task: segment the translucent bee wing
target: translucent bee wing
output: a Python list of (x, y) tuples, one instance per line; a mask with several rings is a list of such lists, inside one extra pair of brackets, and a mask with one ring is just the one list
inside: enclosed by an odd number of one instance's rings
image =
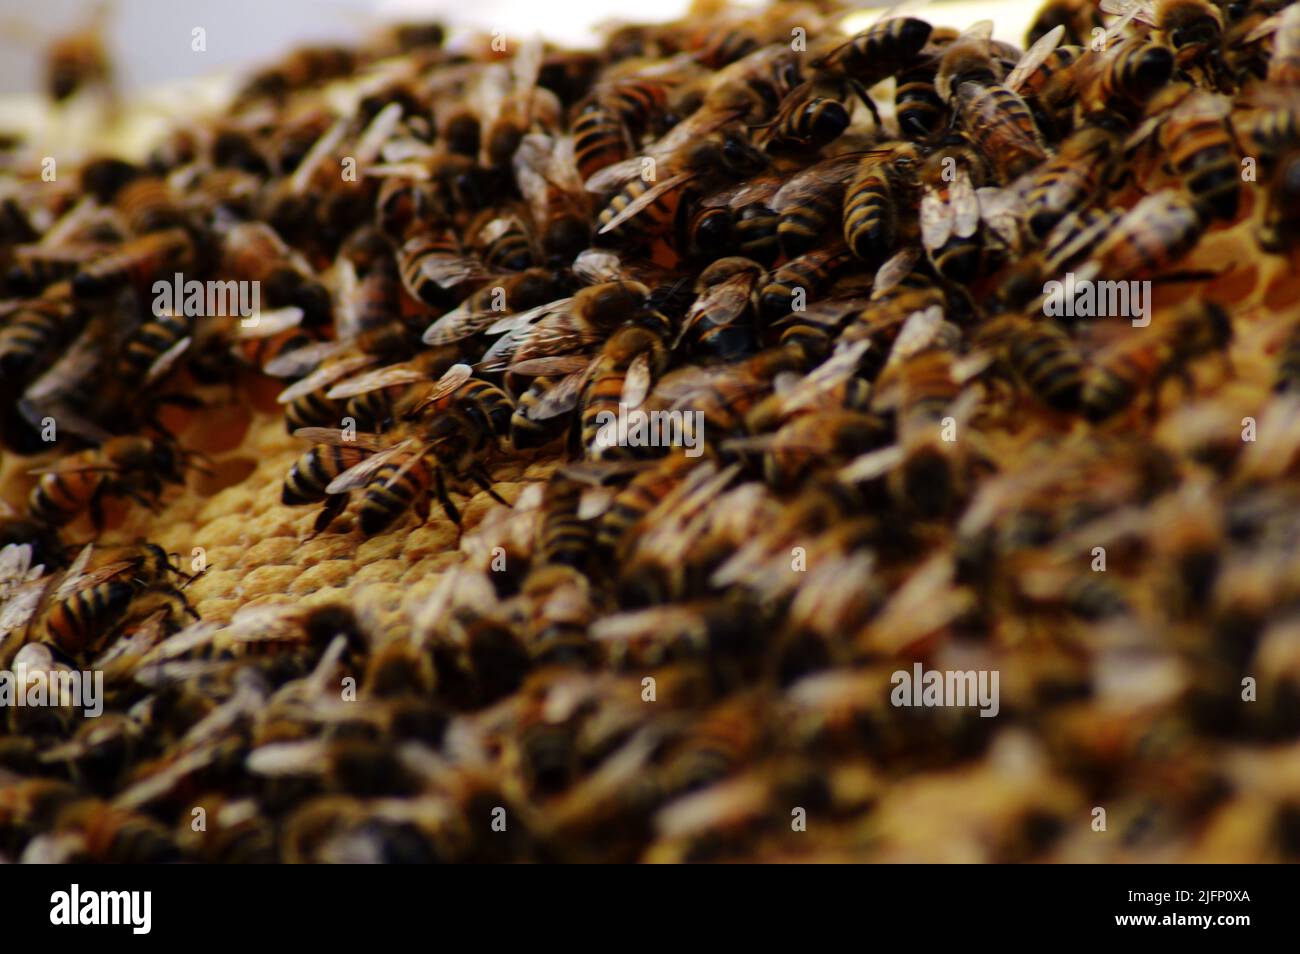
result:
[(392, 445), (388, 439), (382, 435), (359, 432), (355, 433), (334, 428), (314, 427), (297, 428), (292, 436), (312, 443), (339, 446), (354, 445), (366, 450), (373, 451), (383, 450)]
[(1100, 9), (1102, 13), (1121, 17), (1125, 24), (1135, 18), (1149, 26), (1157, 26), (1158, 20), (1155, 4), (1146, 0), (1101, 0)]
[(901, 465), (906, 455), (903, 447), (892, 445), (862, 455), (839, 469), (837, 477), (846, 483), (855, 483), (877, 479)]
[(235, 332), (236, 338), (240, 340), (258, 340), (268, 338), (289, 330), (300, 325), (303, 317), (301, 309), (291, 306), (282, 308), (257, 312), (257, 322), (245, 324), (242, 320)]
[(1024, 82), (1051, 54), (1059, 44), (1065, 32), (1065, 24), (1060, 24), (1039, 38), (1023, 55), (1004, 80), (1004, 84), (1017, 93)]
[(922, 242), (927, 250), (932, 251), (942, 248), (952, 235), (953, 227), (953, 209), (937, 192), (929, 191), (922, 196), (919, 212), (920, 225)]
[(275, 377), (294, 377), (308, 374), (324, 361), (344, 351), (348, 343), (341, 341), (322, 341), (307, 344), (278, 356), (270, 361), (262, 370), (269, 375)]
[(577, 406), (582, 389), (587, 380), (586, 367), (567, 375), (550, 388), (536, 403), (527, 410), (526, 415), (530, 420), (548, 420), (570, 411)]
[(652, 204), (661, 196), (694, 177), (694, 173), (684, 172), (669, 177), (657, 183), (628, 204), (598, 230), (598, 234), (606, 234), (633, 217)]
[(398, 444), (377, 453), (349, 469), (337, 477), (327, 486), (326, 491), (329, 495), (341, 494), (368, 484), (377, 471), (387, 464), (410, 452), (415, 443), (414, 439), (406, 439)]
[[(590, 366), (593, 360), (593, 355), (589, 353), (579, 353), (576, 354), (557, 355), (526, 359), (512, 363), (506, 368), (510, 373), (525, 376), (562, 375), (581, 374)], [(528, 419), (539, 419), (530, 414)]]
[(904, 278), (913, 271), (921, 255), (921, 250), (913, 246), (902, 249), (885, 262), (877, 271), (872, 286), (872, 297), (877, 298), (882, 294), (897, 286)]
[(965, 169), (958, 169), (949, 190), (949, 204), (952, 210), (953, 219), (952, 224), (954, 235), (963, 238), (968, 238), (974, 234), (980, 222), (980, 208), (977, 196), (969, 175)]
[(328, 398), (338, 400), (392, 387), (420, 383), (428, 381), (428, 375), (418, 368), (408, 363), (402, 363), (368, 371), (332, 387), (326, 394)]
[(300, 195), (306, 192), (317, 169), (333, 155), (342, 141), (348, 126), (348, 120), (341, 116), (309, 149), (290, 178), (290, 189), (293, 194)]
[(621, 398), (624, 405), (630, 409), (639, 407), (644, 401), (653, 386), (653, 375), (650, 360), (650, 352), (643, 352), (633, 359), (626, 372)]
[(335, 359), (323, 365), (304, 378), (285, 389), (277, 396), (277, 403), (288, 404), (300, 398), (319, 390), (332, 383), (378, 360), (377, 356), (362, 354), (356, 354)]

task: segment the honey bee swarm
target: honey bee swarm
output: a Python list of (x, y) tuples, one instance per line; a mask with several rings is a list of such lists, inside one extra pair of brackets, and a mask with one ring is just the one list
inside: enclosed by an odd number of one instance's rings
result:
[[(452, 36), (432, 23), (389, 29), (354, 47), (306, 47), (246, 78), (217, 116), (179, 121), (141, 157), (79, 156), (43, 177), (44, 144), (16, 141), (0, 157), (0, 861), (485, 861), (1280, 862), (1300, 859), (1300, 4), (1047, 0), (1019, 48), (983, 22), (960, 32), (915, 16), (884, 17), (845, 33), (846, 6), (789, 2), (756, 11), (702, 5), (677, 23), (609, 27), (599, 49), (567, 50), (527, 37)], [(63, 704), (36, 718), (3, 694), (19, 661), (41, 679), (62, 666), (102, 677), (103, 717)], [(109, 81), (106, 61), (61, 50), (47, 70), (52, 112)], [(499, 836), (485, 805), (504, 810), (512, 837)]]

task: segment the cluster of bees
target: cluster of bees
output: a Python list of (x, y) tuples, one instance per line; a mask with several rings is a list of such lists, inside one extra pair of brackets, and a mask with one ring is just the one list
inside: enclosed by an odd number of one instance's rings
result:
[[(304, 48), (245, 82), (221, 117), (180, 125), (141, 161), (94, 156), (71, 177), (42, 182), (10, 149), (0, 213), (0, 441), (35, 479), (0, 525), (0, 665), (104, 672), (108, 713), (95, 720), (61, 707), (0, 711), (0, 855), (23, 860), (682, 860), (792, 857), (984, 860), (1300, 856), (1297, 749), (1284, 747), (1300, 728), (1299, 288), (1288, 282), (1300, 240), (1300, 7), (1271, 0), (1048, 0), (1020, 48), (994, 39), (988, 21), (960, 31), (889, 13), (848, 36), (838, 4), (792, 2), (743, 13), (702, 3), (678, 23), (610, 28), (601, 49), (581, 53), (494, 35), (448, 43), (438, 25), (397, 26), (358, 48)], [(176, 436), (220, 402), (250, 402), (270, 379), (284, 427), (304, 443), (280, 490), (285, 508), (314, 508), (304, 537), (362, 540), (447, 518), (463, 560), (395, 613), (355, 605), (246, 606), (228, 620), (199, 619), (185, 593), (195, 576), (156, 543), (104, 544), (123, 508), (154, 509), (211, 462)], [(1002, 673), (1000, 713), (891, 706), (891, 673), (914, 663)], [(1067, 274), (1155, 286), (1153, 321), (1055, 319), (1044, 314), (1045, 283)], [(258, 283), (264, 308), (255, 322), (152, 308), (154, 282), (188, 279)], [(600, 423), (621, 410), (700, 415), (703, 451), (612, 444)], [(508, 501), (494, 475), (516, 460), (554, 465)], [(463, 501), (481, 492), (494, 503), (472, 528)], [(80, 85), (62, 71), (58, 99)]]

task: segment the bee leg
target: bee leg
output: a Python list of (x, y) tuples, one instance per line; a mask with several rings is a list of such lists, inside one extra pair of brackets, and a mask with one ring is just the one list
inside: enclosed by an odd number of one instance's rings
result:
[(869, 95), (865, 87), (858, 81), (850, 79), (849, 84), (851, 89), (863, 103), (872, 116), (876, 128), (879, 129), (882, 125), (882, 121), (878, 109)]
[(468, 475), (472, 481), (482, 489), (494, 500), (509, 507), (511, 505), (495, 491), (490, 478), (480, 467), (476, 466), (470, 469)]
[(447, 490), (442, 468), (438, 467), (435, 472), (435, 494), (439, 502), (449, 519), (459, 527), (462, 521), (461, 514), (451, 500)]
[(342, 511), (346, 506), (348, 499), (348, 494), (334, 494), (327, 498), (313, 525), (313, 531), (306, 539), (312, 539), (324, 531)]

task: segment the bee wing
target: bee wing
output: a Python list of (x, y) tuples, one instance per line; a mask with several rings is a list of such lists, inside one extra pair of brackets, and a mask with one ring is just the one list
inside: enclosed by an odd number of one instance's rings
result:
[(607, 511), (615, 496), (615, 488), (604, 486), (585, 488), (580, 495), (577, 515), (580, 520), (590, 520), (599, 516)]
[(781, 177), (772, 176), (758, 179), (751, 179), (723, 189), (701, 200), (700, 205), (704, 207), (717, 207), (726, 206), (733, 210), (757, 203), (767, 203), (776, 195), (783, 185)]
[(462, 303), (433, 322), (424, 332), (421, 340), (428, 345), (441, 345), (450, 344), (470, 337), (490, 327), (502, 317), (500, 311), (476, 309), (471, 305), (471, 299)]
[(498, 334), (527, 329), (552, 314), (559, 313), (567, 310), (574, 300), (572, 297), (566, 297), (520, 312), (502, 318), (487, 328), (487, 334)]
[(93, 544), (87, 544), (78, 554), (66, 571), (55, 594), (59, 600), (64, 599), (77, 588), (93, 551)]
[(399, 102), (390, 102), (377, 113), (362, 133), (356, 144), (353, 156), (358, 164), (363, 165), (369, 164), (379, 154), (383, 144), (393, 136), (402, 119), (403, 107)]
[(743, 315), (750, 306), (750, 296), (758, 276), (755, 272), (741, 272), (707, 288), (692, 305), (673, 344), (674, 349), (695, 325), (707, 317), (713, 327), (724, 327), (730, 325)]
[(952, 234), (954, 223), (953, 208), (937, 192), (927, 191), (922, 198), (919, 211), (919, 217), (922, 241), (927, 250), (932, 251), (942, 248)]
[(1272, 34), (1278, 30), (1284, 16), (1289, 14), (1293, 18), (1300, 16), (1293, 7), (1289, 7), (1285, 10), (1271, 15), (1262, 21), (1246, 34), (1241, 41), (1241, 45), (1250, 45)]
[(1004, 84), (1014, 91), (1018, 91), (1025, 81), (1047, 58), (1059, 44), (1065, 32), (1065, 24), (1060, 24), (1039, 38), (1023, 55), (1004, 80)]
[(770, 208), (779, 213), (806, 202), (808, 198), (827, 188), (835, 188), (843, 185), (854, 176), (862, 159), (871, 154), (864, 152), (854, 152), (843, 154), (820, 162), (792, 178), (775, 193), (770, 202)]
[(1019, 238), (1020, 218), (1018, 212), (1023, 195), (1013, 184), (1005, 187), (982, 187), (975, 190), (980, 219), (987, 225), (994, 235), (1010, 248), (1016, 248)]
[(567, 375), (556, 383), (524, 413), (529, 420), (547, 420), (568, 412), (577, 406), (581, 392), (587, 380), (587, 368), (584, 367)]
[(333, 428), (315, 427), (297, 428), (292, 436), (317, 444), (340, 446), (355, 445), (367, 451), (376, 451), (385, 449), (391, 445), (390, 440), (382, 435), (362, 432), (354, 433)]
[[(7, 544), (0, 552), (0, 594), (4, 594), (9, 586), (33, 580), (31, 562), (33, 553), (31, 544)], [(35, 568), (37, 577), (41, 569), (39, 565)]]
[(97, 370), (105, 354), (116, 354), (118, 346), (133, 329), (137, 323), (130, 321), (117, 322), (100, 318), (91, 322), (50, 368), (28, 386), (23, 393), (24, 400), (38, 409), (53, 403), (73, 392)]
[(598, 234), (606, 234), (633, 217), (653, 203), (661, 196), (694, 177), (693, 173), (687, 172), (681, 172), (659, 182), (628, 204), (598, 230)]
[(322, 341), (307, 344), (278, 356), (267, 363), (263, 370), (272, 377), (296, 377), (308, 374), (324, 361), (346, 350), (347, 342), (341, 341)]
[[(963, 121), (975, 126), (981, 125), (996, 130), (998, 137), (1021, 153), (1034, 156), (1041, 160), (1046, 154), (1040, 141), (1023, 130), (1019, 125), (1005, 120), (1000, 113), (1000, 108), (992, 97), (978, 97), (980, 86), (972, 83), (962, 83), (958, 88), (958, 98), (963, 108)], [(1008, 95), (1019, 97), (1014, 92)]]
[(592, 249), (583, 250), (575, 259), (572, 266), (573, 275), (586, 284), (599, 284), (619, 280), (623, 274), (622, 264), (617, 253), (601, 249)]
[(291, 306), (277, 309), (259, 311), (256, 324), (247, 324), (240, 322), (235, 332), (236, 338), (240, 340), (259, 340), (277, 335), (301, 324), (303, 313), (299, 308)]
[(406, 439), (399, 443), (377, 453), (349, 469), (334, 479), (326, 488), (327, 494), (331, 495), (344, 493), (367, 484), (377, 471), (386, 464), (408, 452), (415, 443), (413, 439)]
[(650, 360), (651, 356), (649, 351), (637, 355), (630, 364), (625, 375), (621, 398), (622, 403), (630, 409), (639, 407), (648, 395), (653, 385), (653, 374)]
[(343, 399), (387, 388), (424, 382), (428, 380), (428, 375), (408, 362), (404, 362), (365, 372), (336, 385), (327, 392), (326, 397), (337, 400)]
[(342, 141), (348, 126), (348, 119), (340, 116), (308, 150), (290, 178), (290, 189), (293, 194), (300, 195), (306, 192), (317, 170), (335, 151)]
[(161, 663), (169, 659), (173, 659), (210, 644), (218, 633), (225, 629), (221, 624), (208, 620), (194, 622), (163, 640), (146, 652), (140, 662), (141, 669)]
[(861, 455), (837, 471), (837, 477), (846, 483), (856, 483), (875, 479), (882, 476), (900, 465), (906, 457), (904, 449), (896, 444)]
[(980, 222), (980, 209), (978, 199), (967, 170), (959, 168), (949, 189), (948, 201), (953, 214), (953, 231), (958, 237), (967, 238), (974, 234)]
[(0, 646), (9, 635), (25, 626), (36, 614), (52, 582), (51, 577), (43, 577), (14, 585), (6, 592), (4, 604), (0, 606)]
[[(589, 353), (578, 353), (525, 359), (511, 364), (506, 368), (510, 373), (524, 376), (563, 375), (579, 374), (587, 369), (591, 364), (594, 356)], [(529, 419), (540, 419), (530, 413)]]
[(982, 40), (986, 42), (992, 39), (995, 26), (994, 20), (987, 19), (976, 22), (961, 32), (956, 42), (968, 40)]
[(871, 346), (870, 340), (865, 339), (839, 345), (831, 355), (807, 375), (797, 379), (796, 383), (782, 403), (787, 410), (797, 409), (815, 400), (818, 395), (839, 385), (857, 372), (863, 357)]
[(426, 181), (430, 179), (432, 174), (429, 168), (421, 162), (415, 161), (391, 161), (367, 165), (362, 171), (363, 175), (379, 178), (406, 178), (419, 181)]
[(434, 402), (454, 392), (468, 381), (473, 375), (473, 370), (468, 364), (458, 363), (448, 368), (421, 402), (422, 405)]
[(1100, 7), (1102, 13), (1121, 17), (1125, 25), (1130, 20), (1135, 18), (1149, 26), (1156, 26), (1158, 22), (1155, 5), (1147, 0), (1101, 0)]
[(944, 317), (942, 307), (938, 305), (933, 305), (926, 309), (914, 312), (905, 320), (892, 347), (889, 358), (891, 363), (911, 357), (930, 346)]
[(634, 156), (601, 168), (584, 181), (584, 190), (590, 193), (601, 194), (615, 191), (639, 176), (647, 156)]
[(575, 350), (586, 351), (603, 340), (601, 332), (572, 315), (565, 313), (556, 315), (522, 334), (514, 351), (516, 361), (521, 362), (535, 358), (557, 356), (557, 352), (570, 353)]
[(318, 368), (309, 375), (286, 388), (276, 397), (279, 404), (288, 404), (302, 397), (322, 389), (333, 382), (375, 362), (378, 358), (372, 355), (359, 354), (340, 358)]
[(492, 276), (478, 258), (470, 255), (460, 255), (436, 253), (427, 255), (421, 260), (420, 270), (423, 275), (434, 282), (441, 288), (449, 290), (466, 283), (485, 281)]
[(879, 267), (875, 275), (872, 287), (872, 297), (875, 298), (896, 286), (913, 271), (920, 258), (921, 251), (913, 245), (899, 251)]
[(152, 384), (159, 380), (169, 372), (176, 362), (189, 348), (193, 340), (191, 336), (185, 336), (164, 352), (153, 362), (146, 374), (145, 381), (146, 385)]

